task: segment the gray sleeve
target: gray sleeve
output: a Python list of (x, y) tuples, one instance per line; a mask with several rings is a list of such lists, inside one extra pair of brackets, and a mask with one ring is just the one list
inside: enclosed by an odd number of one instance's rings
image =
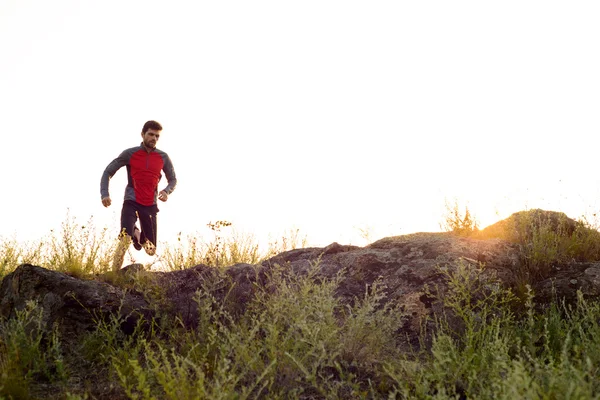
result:
[(128, 164), (129, 160), (131, 156), (131, 152), (129, 149), (124, 151), (107, 166), (102, 175), (100, 184), (100, 188), (101, 198), (109, 197), (109, 181), (116, 172), (122, 167)]
[(175, 171), (173, 165), (167, 153), (163, 154), (163, 159), (164, 163), (163, 168), (168, 184), (163, 190), (168, 194), (171, 194), (174, 190), (177, 184), (177, 180)]

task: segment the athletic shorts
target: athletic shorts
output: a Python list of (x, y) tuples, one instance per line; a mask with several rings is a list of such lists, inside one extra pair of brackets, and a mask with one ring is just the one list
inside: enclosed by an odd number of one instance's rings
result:
[(127, 234), (135, 240), (135, 236), (133, 234), (135, 225), (138, 219), (139, 219), (141, 231), (140, 240), (141, 244), (145, 243), (146, 239), (156, 246), (157, 244), (157, 214), (159, 210), (156, 204), (151, 206), (145, 206), (131, 200), (125, 200), (123, 204), (121, 216), (121, 232), (125, 231)]

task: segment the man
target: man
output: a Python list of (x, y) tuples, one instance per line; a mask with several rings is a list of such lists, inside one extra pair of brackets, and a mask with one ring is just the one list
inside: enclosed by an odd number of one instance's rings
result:
[[(157, 206), (157, 199), (165, 202), (175, 188), (177, 181), (175, 171), (167, 153), (157, 149), (156, 144), (163, 128), (158, 122), (151, 120), (144, 124), (141, 134), (143, 140), (140, 145), (125, 150), (106, 167), (102, 176), (100, 188), (102, 204), (106, 207), (111, 206), (111, 199), (109, 193), (109, 181), (112, 177), (121, 167), (126, 166), (128, 178), (121, 215), (121, 231), (113, 262), (113, 271), (121, 269), (128, 246), (132, 243), (137, 250), (144, 248), (147, 254), (154, 255), (157, 243), (157, 221), (156, 216), (159, 210)], [(164, 171), (167, 181), (167, 186), (158, 193), (158, 184), (162, 176), (160, 171)], [(140, 223), (141, 230), (136, 225), (138, 218)]]

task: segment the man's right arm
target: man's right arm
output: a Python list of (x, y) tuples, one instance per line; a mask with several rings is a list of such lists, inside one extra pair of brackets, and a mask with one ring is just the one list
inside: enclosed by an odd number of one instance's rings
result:
[[(101, 198), (103, 203), (106, 207), (110, 205), (109, 186), (109, 182), (112, 177), (120, 168), (124, 166), (128, 163), (131, 156), (131, 151), (125, 150), (107, 166), (102, 175), (101, 179), (100, 188)], [(107, 200), (105, 203), (105, 198)]]

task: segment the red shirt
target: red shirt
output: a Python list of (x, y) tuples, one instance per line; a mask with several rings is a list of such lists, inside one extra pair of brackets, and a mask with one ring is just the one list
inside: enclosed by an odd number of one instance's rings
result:
[(142, 205), (149, 206), (156, 204), (158, 193), (158, 184), (162, 177), (161, 171), (163, 171), (167, 179), (167, 185), (163, 190), (170, 195), (175, 188), (177, 181), (175, 171), (171, 161), (167, 153), (157, 149), (148, 150), (142, 145), (136, 147), (130, 148), (124, 151), (106, 167), (101, 179), (101, 198), (109, 197), (109, 180), (123, 166), (127, 166), (128, 182), (125, 192), (124, 200), (132, 200)]

